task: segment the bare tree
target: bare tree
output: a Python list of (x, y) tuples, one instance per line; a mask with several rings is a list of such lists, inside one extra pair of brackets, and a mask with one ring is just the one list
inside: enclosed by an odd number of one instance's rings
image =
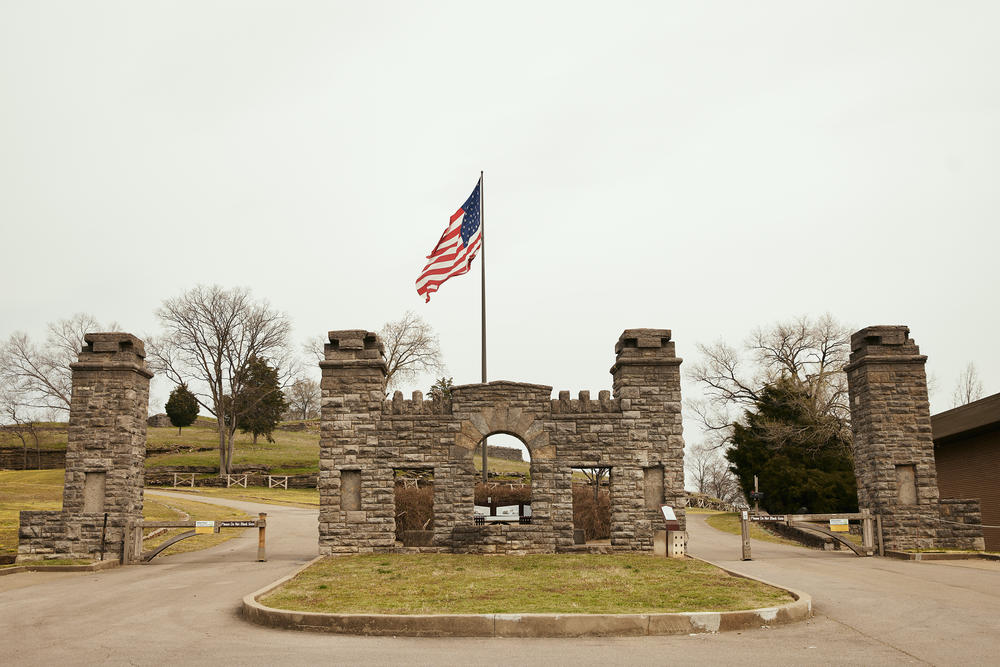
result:
[(43, 348), (36, 345), (24, 332), (15, 332), (0, 347), (0, 378), (14, 394), (20, 409), (54, 411), (69, 416), (72, 386), (70, 364), (76, 361), (81, 350), (85, 346), (84, 335), (91, 332), (115, 330), (121, 328), (115, 322), (103, 327), (91, 314), (77, 313), (70, 318), (51, 323), (47, 327), (48, 333)]
[(22, 443), (23, 455), (22, 469), (28, 469), (28, 437), (32, 439), (35, 447), (36, 459), (36, 467), (40, 468), (40, 447), (37, 420), (21, 406), (18, 393), (9, 386), (2, 386), (0, 390), (0, 421), (3, 425), (3, 430), (10, 433), (19, 439)]
[(156, 313), (163, 327), (163, 336), (148, 339), (147, 346), (150, 361), (154, 368), (178, 384), (186, 383), (195, 395), (200, 405), (216, 418), (219, 443), (220, 474), (231, 473), (235, 436), (241, 414), (253, 408), (255, 403), (232, 400), (233, 396), (240, 396), (249, 377), (248, 368), (252, 358), (267, 359), (269, 364), (280, 369), (280, 381), (282, 388), (297, 370), (287, 350), (290, 323), (286, 316), (272, 309), (267, 302), (255, 302), (247, 288), (224, 289), (218, 286), (199, 286), (173, 299), (167, 299)]
[(598, 504), (600, 486), (610, 473), (610, 468), (606, 467), (600, 467), (596, 468), (585, 468), (581, 469), (588, 481), (593, 487), (593, 495), (595, 512)]
[(320, 384), (314, 380), (306, 378), (298, 378), (285, 393), (285, 397), (289, 405), (290, 413), (303, 420), (314, 418), (318, 411), (321, 395)]
[(698, 492), (717, 499), (727, 503), (734, 503), (740, 500), (741, 493), (737, 479), (730, 470), (728, 462), (724, 458), (719, 449), (705, 444), (699, 444), (691, 447), (685, 457), (685, 467), (691, 483)]
[[(431, 326), (417, 314), (408, 310), (400, 319), (386, 322), (378, 332), (385, 348), (387, 370), (385, 391), (398, 388), (402, 383), (412, 381), (421, 373), (443, 373), (445, 369), (440, 348), (438, 337)], [(324, 359), (325, 338), (320, 336), (307, 339), (302, 346), (304, 354), (315, 358), (318, 362)]]
[[(692, 401), (687, 404), (706, 430), (711, 446), (722, 448), (729, 444), (733, 424), (742, 419), (747, 411), (754, 409), (764, 388), (784, 378), (801, 390), (806, 414), (813, 415), (811, 428), (820, 423), (826, 431), (834, 431), (850, 443), (848, 402), (846, 376), (843, 370), (850, 353), (850, 330), (828, 314), (814, 320), (806, 316), (755, 330), (739, 350), (722, 341), (697, 347), (704, 358), (690, 369), (689, 376), (702, 384), (706, 398), (702, 401)], [(817, 442), (826, 440), (832, 433), (813, 432)], [(776, 424), (775, 428), (794, 428), (788, 424)], [(782, 434), (774, 434), (779, 441)]]
[(953, 394), (953, 407), (958, 407), (980, 399), (983, 395), (983, 384), (980, 379), (974, 362), (969, 362), (958, 378)]
[(402, 318), (386, 323), (379, 332), (381, 338), (385, 346), (387, 367), (386, 390), (398, 387), (401, 383), (413, 380), (419, 373), (444, 373), (444, 367), (438, 338), (430, 325), (413, 311), (407, 311)]

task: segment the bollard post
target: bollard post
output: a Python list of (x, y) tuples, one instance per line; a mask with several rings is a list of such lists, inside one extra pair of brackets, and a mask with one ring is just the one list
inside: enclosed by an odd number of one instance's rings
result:
[(257, 562), (266, 562), (266, 548), (265, 544), (266, 522), (267, 513), (260, 513), (258, 522), (259, 534)]
[(741, 527), (742, 549), (742, 560), (746, 561), (751, 560), (751, 550), (749, 534), (749, 530), (748, 511), (745, 510), (741, 512)]

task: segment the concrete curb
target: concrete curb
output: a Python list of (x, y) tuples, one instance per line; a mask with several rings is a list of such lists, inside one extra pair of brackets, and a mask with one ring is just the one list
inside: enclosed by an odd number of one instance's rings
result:
[[(423, 615), (340, 614), (292, 611), (272, 608), (261, 604), (258, 599), (285, 583), (324, 557), (320, 555), (288, 575), (243, 598), (242, 615), (250, 622), (276, 628), (374, 636), (457, 637), (591, 637), (687, 634), (750, 629), (805, 620), (812, 615), (812, 598), (806, 593), (764, 582), (791, 594), (796, 600), (780, 606), (741, 611), (646, 614), (465, 614)], [(755, 578), (719, 567), (734, 576), (761, 581)]]
[(83, 565), (54, 565), (50, 566), (42, 565), (36, 565), (28, 563), (9, 568), (0, 568), (0, 576), (2, 576), (30, 571), (43, 572), (94, 572), (119, 567), (120, 563), (116, 560), (109, 560)]
[(908, 552), (887, 550), (884, 554), (888, 557), (902, 560), (917, 561), (962, 560), (976, 560), (974, 559), (1000, 561), (1000, 555), (987, 553), (965, 552)]

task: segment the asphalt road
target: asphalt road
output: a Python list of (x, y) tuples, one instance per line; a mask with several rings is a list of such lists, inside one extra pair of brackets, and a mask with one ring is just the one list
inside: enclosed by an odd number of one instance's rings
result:
[(569, 640), (367, 638), (271, 630), (246, 623), (236, 613), (242, 596), (297, 568), (316, 554), (316, 511), (215, 499), (209, 500), (248, 512), (268, 511), (268, 563), (256, 563), (256, 530), (209, 550), (159, 558), (149, 564), (89, 574), (24, 573), (0, 578), (0, 665), (82, 664), (283, 664), (527, 665), (654, 664), (716, 665), (855, 664), (997, 664), (1000, 660), (1000, 568), (997, 563), (939, 564), (869, 559), (754, 542), (754, 562), (733, 561), (739, 554), (739, 538), (707, 528), (701, 515), (691, 515), (691, 552), (741, 571), (812, 592), (817, 616), (800, 624), (751, 631), (674, 637)]

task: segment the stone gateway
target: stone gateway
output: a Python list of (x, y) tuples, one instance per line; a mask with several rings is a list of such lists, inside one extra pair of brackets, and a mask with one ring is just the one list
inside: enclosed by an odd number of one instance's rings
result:
[[(321, 554), (406, 550), (395, 541), (394, 474), (399, 469), (430, 471), (434, 479), (433, 535), (422, 551), (477, 553), (533, 553), (569, 550), (573, 548), (572, 469), (610, 467), (611, 549), (652, 551), (654, 531), (663, 527), (660, 504), (675, 506), (682, 531), (685, 521), (680, 375), (681, 358), (677, 358), (669, 329), (628, 329), (615, 345), (616, 361), (611, 369), (612, 391), (601, 391), (595, 400), (584, 390), (573, 400), (565, 390), (552, 400), (552, 387), (505, 381), (455, 386), (449, 400), (425, 400), (419, 391), (406, 401), (399, 392), (389, 401), (382, 394), (387, 370), (382, 343), (375, 333), (364, 330), (331, 331), (322, 363), (322, 418), (319, 489), (320, 493), (319, 544)], [(518, 437), (527, 447), (531, 460), (531, 524), (476, 524), (474, 516), (474, 451), (486, 436), (501, 433)]]

